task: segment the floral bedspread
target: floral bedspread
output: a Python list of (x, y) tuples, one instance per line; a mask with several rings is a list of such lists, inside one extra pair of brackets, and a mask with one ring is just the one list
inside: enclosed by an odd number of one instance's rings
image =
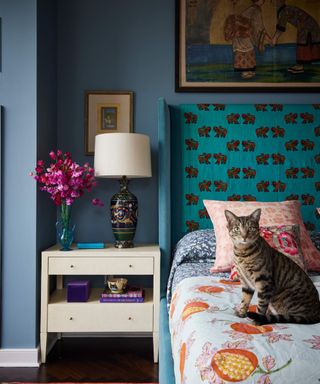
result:
[[(185, 278), (193, 276), (201, 276), (212, 275), (210, 269), (213, 265), (215, 260), (216, 240), (214, 230), (210, 229), (205, 229), (203, 230), (196, 230), (185, 235), (177, 244), (174, 251), (172, 264), (167, 286), (167, 302), (170, 304), (173, 293), (177, 284)], [(310, 235), (312, 240), (316, 247), (320, 250), (320, 232), (311, 232)], [(224, 278), (230, 275), (228, 273), (220, 273), (219, 277)]]
[[(197, 276), (184, 279), (178, 283), (173, 293), (169, 312), (170, 328), (176, 380), (176, 384), (210, 384), (214, 383), (219, 384), (234, 382), (266, 384), (301, 384), (320, 384), (320, 325), (275, 324), (260, 326), (256, 326), (248, 319), (242, 319), (235, 316), (233, 308), (240, 303), (241, 295), (241, 284), (213, 276)], [(320, 276), (311, 277), (320, 292)], [(250, 310), (255, 310), (256, 294)]]

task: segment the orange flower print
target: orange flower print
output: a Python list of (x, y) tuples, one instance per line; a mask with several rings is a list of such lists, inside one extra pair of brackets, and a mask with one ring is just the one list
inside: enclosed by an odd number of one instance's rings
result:
[(230, 325), (231, 328), (236, 331), (239, 332), (252, 335), (253, 334), (261, 334), (266, 333), (274, 331), (273, 330), (272, 326), (268, 325), (259, 326), (251, 324), (243, 323), (234, 323)]
[(271, 384), (270, 375), (279, 371), (287, 367), (293, 361), (290, 358), (284, 365), (277, 368), (275, 359), (270, 355), (262, 357), (262, 365), (259, 365), (257, 356), (252, 352), (245, 349), (237, 348), (226, 348), (218, 350), (212, 346), (212, 344), (207, 342), (203, 345), (201, 355), (197, 358), (195, 366), (199, 371), (202, 381), (206, 380), (210, 383), (222, 384), (226, 382), (241, 382), (250, 376), (258, 374), (261, 377), (258, 377), (257, 384)]
[(186, 356), (187, 347), (186, 343), (183, 343), (180, 350), (180, 374), (181, 382), (183, 382), (184, 371)]
[(181, 382), (182, 384), (185, 383), (186, 379), (184, 369), (185, 371), (185, 364), (190, 352), (190, 350), (195, 340), (194, 336), (195, 332), (194, 330), (189, 336), (187, 340), (187, 341), (182, 343), (180, 349), (180, 363), (179, 367), (180, 373)]
[(216, 372), (218, 376), (224, 380), (231, 382), (237, 382), (242, 381), (246, 379), (254, 372), (258, 365), (258, 360), (255, 354), (249, 351), (241, 349), (223, 349), (216, 352), (212, 359), (212, 369)]
[(209, 308), (209, 305), (207, 303), (199, 301), (195, 301), (188, 303), (184, 308), (182, 314), (182, 321), (184, 321), (192, 315), (196, 313), (204, 311)]
[(249, 304), (248, 311), (256, 313), (257, 311), (257, 305), (251, 304), (250, 306)]
[(224, 288), (216, 286), (212, 286), (208, 285), (209, 286), (201, 286), (197, 288), (198, 291), (204, 293), (213, 294), (220, 293), (224, 291)]
[(172, 300), (170, 306), (170, 318), (172, 318), (175, 310), (175, 307), (178, 295), (177, 292), (173, 294)]
[(266, 356), (262, 358), (263, 367), (259, 366), (257, 357), (253, 352), (242, 349), (223, 349), (217, 351), (214, 355), (211, 362), (212, 368), (220, 378), (229, 382), (240, 382), (246, 379), (253, 374), (261, 374), (257, 382), (260, 384), (272, 384), (269, 375), (279, 371), (288, 366), (293, 360), (289, 359), (286, 364), (273, 370), (276, 364), (275, 359), (271, 356)]
[(222, 279), (218, 281), (222, 284), (229, 285), (239, 285), (242, 283), (239, 281), (230, 280), (224, 279)]

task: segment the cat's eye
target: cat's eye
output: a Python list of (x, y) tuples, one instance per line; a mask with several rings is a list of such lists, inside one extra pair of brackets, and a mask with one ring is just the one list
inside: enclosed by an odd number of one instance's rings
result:
[(253, 232), (257, 230), (256, 229), (255, 227), (249, 227), (249, 232)]
[(239, 226), (234, 226), (233, 228), (233, 232), (239, 232), (240, 228)]

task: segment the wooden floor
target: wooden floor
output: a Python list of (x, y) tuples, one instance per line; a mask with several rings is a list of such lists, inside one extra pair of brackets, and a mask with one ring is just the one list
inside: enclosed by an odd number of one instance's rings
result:
[(158, 382), (158, 364), (153, 364), (153, 355), (152, 338), (65, 338), (58, 342), (48, 355), (46, 364), (42, 364), (39, 368), (0, 368), (0, 382), (11, 382), (15, 381), (34, 382), (136, 382)]

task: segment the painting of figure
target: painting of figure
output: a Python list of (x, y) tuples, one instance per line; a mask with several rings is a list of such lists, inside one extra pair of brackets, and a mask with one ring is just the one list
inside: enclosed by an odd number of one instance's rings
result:
[(262, 6), (266, 0), (252, 0), (252, 4), (242, 12), (235, 15), (233, 14), (227, 17), (224, 26), (225, 40), (232, 42), (234, 70), (240, 72), (243, 79), (248, 79), (255, 76), (256, 66), (256, 50), (263, 54), (264, 48), (264, 44), (273, 42), (269, 34), (268, 34), (264, 25), (262, 14)]
[(101, 126), (100, 130), (116, 130), (117, 128), (117, 116), (118, 114), (117, 107), (113, 106), (103, 106), (105, 107), (101, 107)]
[(316, 19), (304, 10), (298, 7), (287, 5), (286, 0), (276, 0), (277, 8), (277, 18), (276, 31), (271, 42), (275, 45), (282, 34), (286, 32), (286, 27), (288, 23), (295, 27), (297, 31), (296, 40), (296, 64), (288, 68), (288, 71), (294, 74), (299, 74), (304, 72), (304, 65), (315, 63), (320, 61), (320, 28)]
[(254, 90), (290, 91), (296, 90), (320, 91), (320, 0), (177, 0), (177, 35), (176, 91), (219, 91)]

